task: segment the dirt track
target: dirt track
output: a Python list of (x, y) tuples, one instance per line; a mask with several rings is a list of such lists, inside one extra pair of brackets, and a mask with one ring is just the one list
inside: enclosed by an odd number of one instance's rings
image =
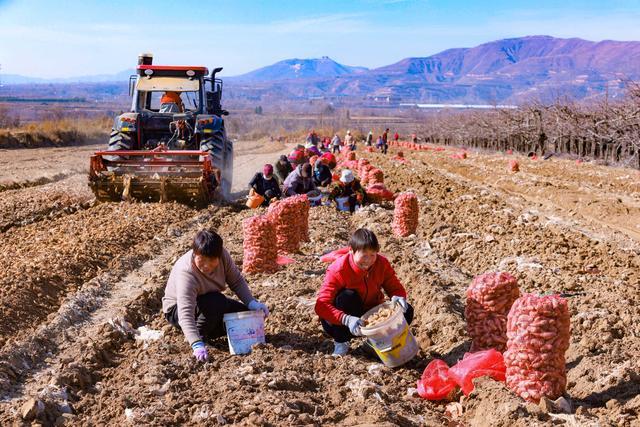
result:
[[(82, 178), (84, 171), (71, 168), (86, 163), (86, 153), (61, 152), (60, 166), (73, 172), (49, 171), (51, 179), (0, 192), (0, 398), (0, 424), (20, 423), (33, 398), (45, 404), (39, 416), (46, 423), (65, 421), (68, 425), (137, 424), (165, 425), (170, 424), (212, 425), (226, 423), (286, 425), (310, 424), (447, 425), (444, 406), (407, 395), (431, 357), (441, 357), (452, 364), (470, 347), (464, 328), (464, 290), (474, 275), (499, 267), (517, 275), (522, 291), (571, 293), (572, 339), (567, 356), (568, 394), (578, 409), (564, 421), (519, 400), (499, 384), (484, 380), (472, 397), (463, 401), (463, 425), (528, 425), (558, 423), (636, 425), (640, 410), (640, 325), (640, 176), (635, 172), (553, 159), (544, 162), (521, 159), (521, 173), (507, 173), (505, 156), (472, 154), (465, 160), (451, 159), (450, 152), (404, 153), (410, 161), (404, 165), (377, 154), (362, 153), (385, 171), (387, 184), (394, 192), (413, 188), (420, 197), (420, 226), (416, 236), (401, 240), (390, 235), (391, 206), (368, 207), (351, 217), (326, 207), (311, 209), (311, 239), (294, 258), (297, 262), (274, 274), (248, 277), (255, 295), (273, 308), (267, 324), (268, 343), (246, 357), (229, 356), (223, 339), (212, 350), (213, 362), (196, 366), (180, 334), (166, 325), (160, 313), (160, 299), (173, 261), (187, 249), (192, 232), (204, 226), (218, 229), (237, 264), (242, 262), (241, 220), (255, 213), (238, 204), (197, 211), (178, 205), (94, 204)], [(419, 357), (401, 369), (382, 368), (354, 343), (351, 355), (340, 359), (330, 357), (331, 343), (323, 336), (311, 306), (325, 268), (317, 255), (344, 245), (351, 230), (365, 225), (375, 230), (417, 310), (412, 328), (422, 349)], [(247, 180), (267, 160), (274, 161), (283, 146), (240, 142), (236, 147), (234, 190), (239, 193)], [(164, 333), (158, 341), (133, 340), (132, 329), (144, 326)], [(13, 173), (8, 163), (0, 172), (0, 182)]]

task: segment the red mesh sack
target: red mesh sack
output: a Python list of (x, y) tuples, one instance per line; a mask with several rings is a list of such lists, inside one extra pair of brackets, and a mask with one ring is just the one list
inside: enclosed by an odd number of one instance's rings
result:
[(368, 185), (381, 184), (385, 183), (384, 182), (384, 174), (382, 170), (377, 168), (373, 168), (368, 171), (367, 176), (367, 180), (366, 180)]
[(507, 350), (504, 355), (506, 367), (506, 381), (509, 388), (523, 399), (537, 403), (543, 396), (553, 400), (560, 397), (566, 390), (566, 376), (565, 353), (569, 346), (570, 336), (570, 319), (567, 300), (557, 295), (538, 296), (531, 294), (525, 294), (515, 301), (508, 315), (507, 328)]
[(393, 200), (394, 194), (383, 185), (385, 184), (375, 184), (367, 186), (366, 191), (367, 199), (372, 203), (380, 203), (386, 200)]
[(489, 272), (476, 277), (469, 286), (466, 292), (465, 318), (467, 325), (467, 331), (472, 340), (471, 352), (493, 348), (501, 352), (506, 349), (507, 338), (506, 333), (507, 316), (513, 303), (520, 295), (516, 278), (505, 272)]
[(472, 353), (466, 353), (461, 361), (449, 369), (449, 377), (457, 383), (461, 388), (464, 394), (468, 395), (474, 388), (472, 380), (479, 377), (488, 376), (497, 381), (505, 381), (505, 362), (502, 354), (493, 349)]
[(417, 196), (413, 193), (409, 192), (405, 192), (398, 195), (395, 200), (394, 217), (393, 215), (392, 227), (394, 234), (400, 237), (406, 237), (415, 233), (417, 228), (419, 211), (418, 208)]
[(513, 159), (509, 161), (509, 170), (512, 172), (519, 172), (519, 163), (517, 160), (513, 160)]
[(278, 270), (277, 257), (277, 248), (273, 243), (276, 239), (276, 233), (274, 224), (264, 215), (250, 217), (244, 220), (242, 224), (243, 232), (243, 272), (248, 273), (271, 273)]
[(421, 379), (417, 381), (417, 385), (418, 393), (422, 398), (430, 400), (449, 400), (455, 392), (457, 388), (456, 382), (449, 377), (449, 367), (444, 361), (437, 359), (433, 359), (427, 366), (423, 372)]
[(276, 239), (275, 238), (278, 253), (282, 254), (289, 253), (296, 253), (299, 249), (301, 232), (300, 231), (304, 226), (302, 217), (300, 214), (298, 204), (293, 196), (275, 202), (270, 204), (267, 213), (269, 219), (275, 225)]
[(310, 206), (310, 201), (306, 195), (297, 195), (290, 198), (295, 203), (298, 214), (300, 216), (299, 221), (300, 231), (300, 241), (307, 242), (310, 240), (309, 235), (309, 222), (308, 222)]

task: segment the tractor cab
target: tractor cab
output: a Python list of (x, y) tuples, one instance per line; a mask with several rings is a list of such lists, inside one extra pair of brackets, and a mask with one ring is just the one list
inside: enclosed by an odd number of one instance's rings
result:
[(107, 149), (103, 152), (97, 152), (92, 159), (90, 174), (90, 184), (99, 200), (119, 199), (125, 196), (151, 201), (158, 200), (196, 200), (200, 203), (208, 203), (217, 189), (224, 196), (229, 194), (231, 186), (233, 155), (233, 145), (226, 135), (223, 117), (229, 113), (221, 108), (222, 81), (215, 76), (223, 68), (215, 68), (209, 75), (209, 70), (202, 66), (178, 66), (152, 65), (152, 54), (140, 54), (136, 71), (129, 79), (129, 92), (132, 99), (130, 111), (116, 117)]

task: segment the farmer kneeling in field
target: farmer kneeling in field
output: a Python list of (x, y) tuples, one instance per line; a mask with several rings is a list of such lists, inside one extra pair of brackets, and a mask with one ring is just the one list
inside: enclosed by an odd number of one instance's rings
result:
[(249, 187), (258, 194), (264, 197), (263, 206), (267, 207), (272, 199), (277, 199), (281, 197), (281, 192), (279, 184), (273, 174), (273, 166), (270, 164), (265, 164), (262, 172), (257, 172), (249, 183)]
[(315, 310), (320, 318), (323, 330), (334, 339), (334, 356), (343, 356), (349, 351), (349, 342), (353, 337), (362, 335), (360, 327), (364, 325), (361, 317), (366, 311), (386, 301), (382, 290), (394, 302), (399, 303), (409, 324), (413, 318), (413, 309), (406, 299), (406, 291), (398, 279), (393, 268), (385, 257), (379, 254), (379, 245), (376, 235), (368, 229), (362, 228), (355, 231), (349, 241), (350, 251), (333, 262), (327, 270), (325, 278), (316, 298)]
[(285, 196), (293, 196), (307, 193), (317, 188), (313, 180), (313, 171), (312, 167), (309, 163), (305, 163), (300, 165), (290, 174), (286, 178), (283, 185), (284, 189), (283, 191)]
[[(247, 283), (228, 253), (223, 247), (223, 239), (214, 231), (200, 230), (193, 239), (192, 249), (178, 259), (171, 271), (162, 301), (163, 311), (168, 322), (182, 330), (193, 351), (193, 355), (200, 361), (207, 360), (208, 354), (205, 345), (206, 340), (218, 338), (226, 334), (223, 322), (223, 314), (252, 310), (263, 310), (265, 317), (270, 314), (266, 305), (254, 299)], [(243, 303), (226, 297), (222, 292), (228, 285)]]
[(351, 213), (355, 212), (356, 205), (364, 203), (365, 196), (365, 192), (361, 185), (359, 180), (355, 178), (352, 171), (347, 169), (344, 169), (338, 182), (334, 183), (329, 194), (329, 200), (334, 200), (342, 198), (348, 198), (348, 208)]

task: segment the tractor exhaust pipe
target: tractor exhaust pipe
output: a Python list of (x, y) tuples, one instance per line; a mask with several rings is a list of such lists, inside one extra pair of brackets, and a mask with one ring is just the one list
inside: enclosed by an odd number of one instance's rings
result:
[(142, 53), (138, 55), (138, 65), (152, 65), (153, 58), (153, 54), (151, 53)]

